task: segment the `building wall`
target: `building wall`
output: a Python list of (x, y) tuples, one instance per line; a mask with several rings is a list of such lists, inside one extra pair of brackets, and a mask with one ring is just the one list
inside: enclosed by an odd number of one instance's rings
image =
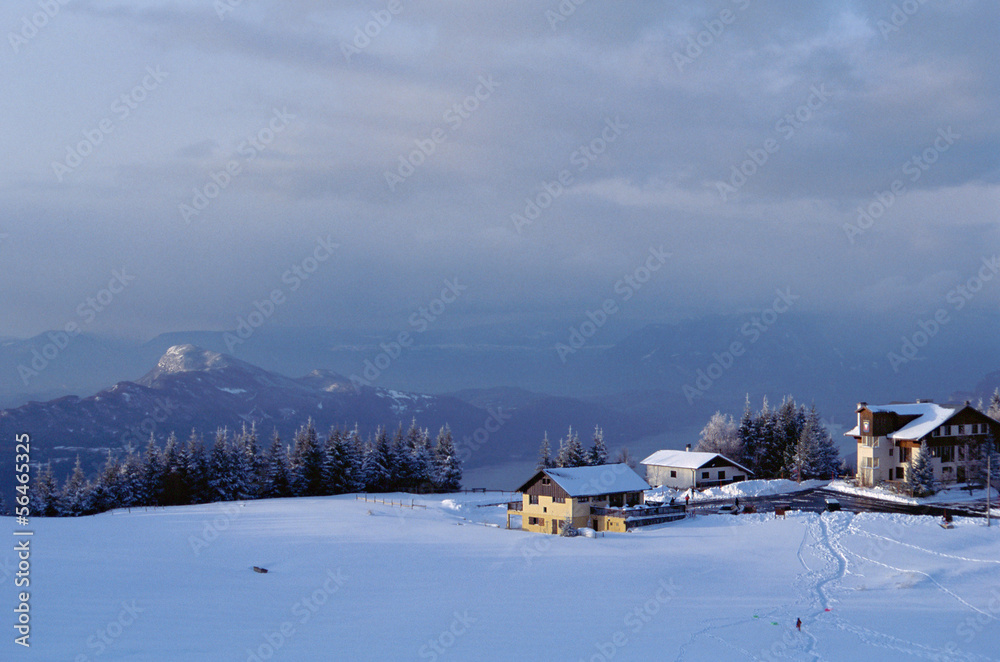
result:
[[(676, 489), (686, 489), (692, 487), (698, 487), (704, 484), (718, 484), (718, 475), (720, 471), (724, 471), (726, 476), (722, 480), (726, 482), (734, 482), (738, 480), (747, 480), (748, 476), (746, 472), (732, 465), (726, 465), (702, 469), (691, 469), (653, 465), (647, 465), (647, 482), (654, 487), (664, 486)], [(709, 474), (709, 479), (702, 479), (701, 474), (706, 470)], [(675, 477), (670, 476), (671, 471), (677, 472)]]
[[(564, 522), (572, 512), (573, 525), (578, 528), (589, 527), (601, 531), (626, 531), (624, 519), (605, 516), (591, 516), (591, 507), (602, 507), (607, 508), (609, 504), (608, 495), (601, 495), (601, 498), (594, 497), (574, 498), (567, 497), (564, 504), (555, 501), (556, 497), (538, 495), (538, 504), (530, 503), (531, 493), (522, 495), (522, 505), (523, 511), (511, 512), (522, 516), (522, 530), (539, 533), (558, 534), (561, 530), (559, 522)], [(643, 494), (639, 493), (639, 503), (643, 502)], [(554, 532), (552, 522), (556, 521), (556, 527)], [(532, 523), (532, 517), (537, 521)]]
[[(857, 443), (857, 478), (862, 485), (873, 486), (883, 481), (892, 479), (898, 457), (898, 449), (893, 450), (890, 456), (890, 449), (894, 449), (893, 442), (883, 436), (863, 437)], [(871, 439), (873, 446), (865, 443), (865, 439)], [(877, 459), (878, 467), (873, 466)]]

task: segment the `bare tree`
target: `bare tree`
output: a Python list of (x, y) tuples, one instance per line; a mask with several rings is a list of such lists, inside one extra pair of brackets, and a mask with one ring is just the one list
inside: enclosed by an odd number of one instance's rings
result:
[(706, 452), (718, 453), (732, 459), (738, 460), (742, 454), (742, 445), (739, 435), (739, 426), (731, 416), (717, 411), (702, 430), (695, 450)]

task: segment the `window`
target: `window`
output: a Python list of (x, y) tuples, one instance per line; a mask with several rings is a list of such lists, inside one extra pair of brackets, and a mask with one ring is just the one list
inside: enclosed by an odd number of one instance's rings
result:
[(936, 437), (941, 436), (942, 432), (942, 428), (937, 428), (933, 430), (932, 435), (934, 437)]
[(957, 457), (958, 461), (965, 461), (967, 458), (967, 446), (963, 445), (957, 447)]
[(718, 479), (722, 480), (725, 479), (725, 472), (726, 471), (722, 470), (718, 472)]
[(558, 503), (565, 503), (565, 498), (563, 497), (553, 497), (553, 502)]
[(862, 436), (862, 444), (867, 447), (877, 448), (879, 445), (879, 438), (870, 436)]
[(954, 447), (952, 446), (941, 447), (940, 452), (941, 462), (954, 462)]
[(539, 503), (539, 499), (537, 495), (529, 495), (529, 504), (537, 505)]
[(701, 476), (703, 480), (704, 479), (709, 479), (709, 473), (708, 471), (704, 471)]
[(864, 457), (862, 467), (872, 469), (879, 468), (879, 458)]
[(676, 470), (671, 470), (670, 472), (670, 476), (671, 478), (675, 478), (677, 477), (677, 473)]
[(544, 485), (548, 485), (551, 484), (551, 479), (547, 477), (543, 477), (540, 482)]
[(959, 425), (958, 426), (958, 434), (961, 435), (965, 434), (965, 429), (966, 425), (961, 424)]
[(578, 500), (579, 503), (585, 503), (590, 501), (589, 497), (579, 497)]
[(544, 526), (545, 522), (544, 518), (533, 517), (529, 517), (528, 520), (529, 525)]
[(889, 457), (893, 457), (894, 455), (894, 448), (890, 448), (889, 451)]

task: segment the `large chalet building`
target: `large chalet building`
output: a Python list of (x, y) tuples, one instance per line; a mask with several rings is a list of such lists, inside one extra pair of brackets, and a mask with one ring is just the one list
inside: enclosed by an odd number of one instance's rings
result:
[(922, 442), (926, 441), (936, 481), (944, 484), (966, 482), (970, 475), (971, 466), (979, 456), (979, 447), (991, 432), (994, 440), (1000, 440), (1000, 423), (975, 409), (967, 402), (962, 406), (942, 406), (927, 400), (919, 400), (914, 403), (874, 405), (862, 402), (857, 405), (857, 426), (844, 434), (854, 438), (857, 444), (857, 478), (862, 485), (873, 486), (885, 481), (906, 481), (913, 461), (918, 456)]
[(627, 463), (567, 468), (548, 468), (538, 471), (516, 490), (522, 494), (522, 500), (508, 505), (507, 528), (511, 528), (511, 516), (520, 516), (522, 530), (559, 535), (569, 520), (577, 528), (587, 527), (599, 531), (625, 532), (637, 527), (681, 519), (685, 516), (685, 507), (670, 505), (648, 506), (644, 505), (644, 491), (650, 487)]

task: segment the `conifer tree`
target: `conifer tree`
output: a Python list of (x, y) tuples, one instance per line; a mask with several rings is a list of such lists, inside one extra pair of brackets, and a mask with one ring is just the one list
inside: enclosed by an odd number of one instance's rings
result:
[(150, 433), (143, 458), (142, 475), (138, 497), (143, 505), (159, 506), (164, 484), (164, 458), (156, 442), (154, 434)]
[(997, 387), (991, 396), (989, 406), (986, 412), (987, 415), (996, 420), (1000, 421), (1000, 387)]
[(120, 486), (122, 470), (121, 464), (113, 454), (109, 451), (107, 455), (107, 460), (101, 473), (94, 482), (91, 497), (94, 512), (104, 512), (120, 507)]
[(587, 464), (594, 466), (607, 464), (608, 460), (608, 452), (604, 440), (603, 430), (599, 426), (595, 426), (592, 445), (588, 452), (587, 460)]
[(302, 426), (295, 434), (290, 461), (290, 472), (293, 491), (294, 496), (314, 496), (322, 493), (323, 474), (322, 470), (323, 460), (323, 450), (320, 446), (313, 422), (310, 417), (306, 425)]
[(546, 431), (540, 446), (538, 460), (536, 464), (536, 471), (554, 467), (555, 463), (552, 458), (550, 444)]
[(57, 505), (58, 515), (69, 516), (77, 517), (91, 512), (90, 488), (83, 470), (80, 458), (77, 456), (73, 471), (66, 481), (59, 495)]
[(389, 467), (391, 463), (391, 451), (388, 436), (384, 428), (380, 427), (376, 430), (375, 440), (369, 446), (364, 456), (362, 471), (365, 485), (365, 490), (369, 492), (384, 492), (390, 489), (390, 477)]
[(578, 436), (570, 426), (566, 437), (560, 441), (560, 447), (556, 462), (557, 466), (562, 467), (577, 467), (586, 465), (586, 457)]
[(454, 492), (461, 488), (462, 471), (461, 462), (457, 455), (450, 428), (446, 425), (439, 430), (434, 449), (434, 482), (435, 490), (441, 492)]
[(200, 437), (193, 428), (191, 434), (185, 445), (184, 457), (185, 463), (185, 482), (189, 496), (189, 503), (205, 503), (210, 501), (208, 490), (207, 460), (204, 445)]
[(30, 503), (31, 513), (36, 516), (53, 517), (58, 515), (57, 503), (59, 491), (50, 462), (31, 484), (30, 495)]
[(912, 493), (916, 496), (922, 496), (933, 494), (936, 488), (932, 465), (930, 461), (930, 454), (926, 440), (921, 443), (919, 451), (915, 458), (911, 461), (909, 473), (907, 477), (907, 484)]
[(272, 438), (272, 441), (265, 454), (261, 467), (262, 477), (261, 484), (261, 495), (265, 498), (283, 498), (291, 495), (291, 487), (288, 464), (288, 452), (281, 440), (278, 432), (275, 428)]

